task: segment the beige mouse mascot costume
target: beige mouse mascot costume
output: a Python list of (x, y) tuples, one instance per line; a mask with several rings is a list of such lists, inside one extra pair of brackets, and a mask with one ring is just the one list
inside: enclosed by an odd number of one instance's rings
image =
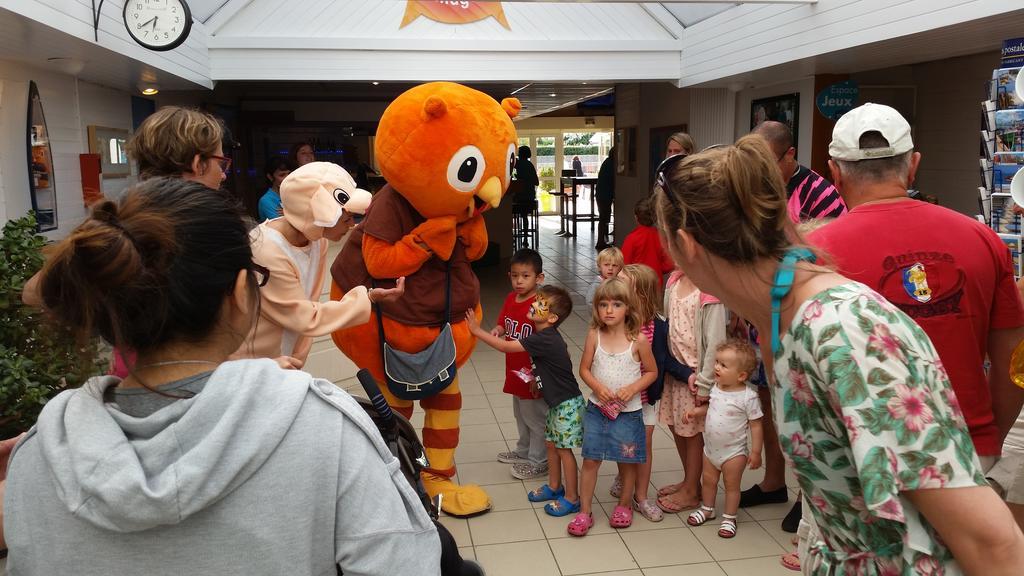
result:
[(338, 165), (326, 162), (313, 162), (296, 169), (282, 183), (280, 189), (283, 216), (260, 224), (251, 233), (253, 261), (269, 270), (269, 278), (260, 290), (260, 317), (250, 336), (232, 358), (278, 358), (281, 363), (301, 367), (308, 355), (314, 337), (330, 334), (336, 330), (365, 323), (370, 319), (371, 300), (365, 287), (355, 287), (337, 301), (320, 302), (324, 278), (329, 241), (339, 241), (353, 224), (352, 215), (364, 214), (371, 200), (370, 193), (357, 187), (351, 176)]

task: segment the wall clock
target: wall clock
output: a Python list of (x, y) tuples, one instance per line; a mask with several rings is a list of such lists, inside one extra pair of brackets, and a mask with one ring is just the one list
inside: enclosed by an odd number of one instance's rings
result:
[(123, 21), (130, 36), (141, 46), (154, 51), (165, 51), (173, 49), (183, 43), (188, 36), (192, 25), (192, 19), (189, 7), (185, 0), (126, 0), (123, 11)]

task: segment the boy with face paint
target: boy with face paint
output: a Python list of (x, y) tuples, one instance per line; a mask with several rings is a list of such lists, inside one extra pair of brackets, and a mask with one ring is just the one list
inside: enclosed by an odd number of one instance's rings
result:
[(491, 347), (506, 354), (525, 352), (530, 354), (534, 377), (531, 387), (539, 389), (548, 407), (545, 432), (549, 464), (548, 483), (530, 492), (528, 499), (533, 502), (551, 501), (543, 507), (546, 513), (553, 516), (565, 516), (579, 511), (579, 504), (577, 465), (572, 449), (583, 446), (583, 413), (585, 403), (573, 371), (572, 363), (565, 341), (557, 328), (572, 312), (572, 301), (566, 290), (553, 286), (543, 286), (537, 290), (537, 295), (528, 315), (536, 328), (531, 335), (520, 340), (506, 341), (480, 328), (473, 310), (466, 311), (467, 323), (474, 336)]
[(397, 287), (389, 290), (375, 288), (369, 291), (364, 287), (353, 288), (339, 301), (321, 302), (329, 241), (340, 241), (354, 224), (355, 216), (364, 214), (372, 198), (368, 191), (359, 189), (349, 174), (337, 164), (313, 161), (293, 171), (280, 184), (282, 216), (264, 222), (250, 232), (254, 264), (267, 268), (269, 279), (260, 289), (260, 316), (242, 347), (231, 358), (274, 358), (284, 367), (299, 369), (304, 365), (314, 337), (325, 335), (344, 327), (357, 325), (369, 321), (371, 302), (398, 299), (403, 292), (404, 280), (399, 278)]

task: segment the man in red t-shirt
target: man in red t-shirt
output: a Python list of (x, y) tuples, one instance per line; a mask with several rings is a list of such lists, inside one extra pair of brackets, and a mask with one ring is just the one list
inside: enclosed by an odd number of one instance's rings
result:
[[(906, 191), (913, 182), (922, 155), (913, 151), (910, 126), (898, 112), (887, 106), (866, 104), (844, 115), (836, 124), (829, 150), (833, 180), (851, 212), (812, 233), (809, 241), (823, 249), (843, 275), (872, 287), (916, 321), (930, 337), (948, 374), (984, 468), (988, 470), (1000, 456), (1003, 439), (1021, 411), (1024, 391), (1011, 384), (1007, 368), (1014, 347), (1024, 336), (1024, 310), (1015, 284), (1009, 250), (994, 232), (977, 221), (952, 210), (907, 198)], [(992, 363), (986, 375), (986, 358)]]

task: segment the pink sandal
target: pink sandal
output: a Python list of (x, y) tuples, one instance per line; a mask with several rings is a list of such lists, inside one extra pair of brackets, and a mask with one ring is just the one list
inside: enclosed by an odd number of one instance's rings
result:
[(568, 533), (573, 536), (581, 537), (586, 535), (594, 524), (594, 522), (592, 514), (578, 513), (569, 524), (567, 528)]
[(631, 526), (633, 518), (633, 511), (628, 507), (617, 505), (614, 509), (609, 521), (611, 528), (627, 528)]

